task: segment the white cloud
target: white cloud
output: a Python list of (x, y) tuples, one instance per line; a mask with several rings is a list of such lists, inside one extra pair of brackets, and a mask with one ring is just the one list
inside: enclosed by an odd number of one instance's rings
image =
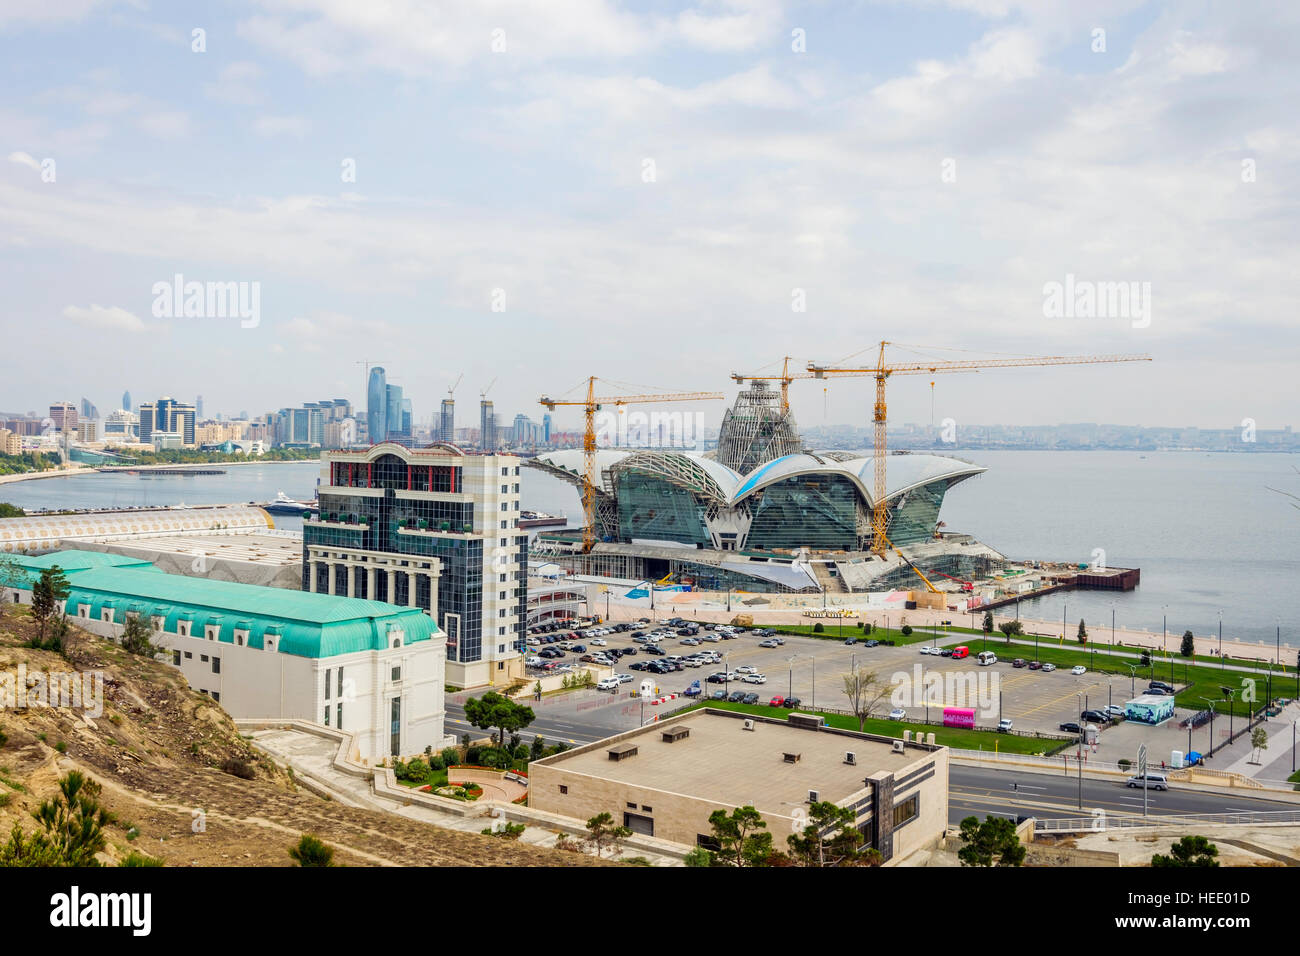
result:
[(33, 157), (29, 154), (21, 151), (11, 152), (7, 157), (9, 161), (17, 164), (26, 166), (38, 172), (41, 172), (41, 164)]
[(306, 135), (310, 128), (310, 123), (306, 118), (299, 116), (284, 116), (262, 115), (256, 118), (253, 124), (254, 131), (262, 136), (288, 135), (298, 137)]
[(263, 101), (264, 96), (260, 89), (259, 84), (264, 72), (260, 66), (250, 61), (237, 61), (224, 66), (216, 81), (204, 84), (203, 88), (205, 95), (214, 100), (237, 105), (255, 105)]
[(87, 307), (67, 306), (62, 311), (63, 318), (94, 328), (132, 333), (146, 332), (145, 323), (134, 314), (120, 307), (105, 307), (95, 303)]
[(138, 117), (136, 124), (141, 130), (152, 136), (162, 139), (175, 139), (186, 135), (190, 129), (190, 121), (188, 116), (185, 112), (177, 110), (161, 110), (144, 114)]

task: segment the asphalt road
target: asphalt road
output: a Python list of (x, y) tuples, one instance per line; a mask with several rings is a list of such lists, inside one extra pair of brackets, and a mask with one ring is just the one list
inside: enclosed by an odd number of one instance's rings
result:
[[(950, 801), (949, 820), (955, 823), (968, 816), (1036, 817), (1040, 819), (1087, 817), (1097, 808), (1114, 815), (1142, 815), (1143, 790), (1127, 788), (1119, 778), (1082, 777), (1082, 812), (1079, 808), (1080, 785), (1078, 775), (1036, 773), (1010, 768), (981, 768), (952, 763), (950, 767), (949, 797)], [(1207, 814), (1231, 812), (1263, 812), (1300, 809), (1300, 804), (1262, 797), (1247, 796), (1239, 792), (1207, 792), (1180, 789), (1174, 783), (1167, 792), (1147, 791), (1148, 810), (1152, 814)]]

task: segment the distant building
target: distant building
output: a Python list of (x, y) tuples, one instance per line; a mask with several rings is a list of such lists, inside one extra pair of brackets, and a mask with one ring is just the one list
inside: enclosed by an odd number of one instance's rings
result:
[(133, 443), (139, 440), (139, 420), (137, 416), (125, 409), (119, 409), (108, 416), (104, 422), (103, 437), (106, 442)]
[(387, 406), (388, 392), (386, 381), (386, 373), (383, 367), (376, 366), (370, 370), (367, 392), (367, 438), (372, 445), (384, 440), (388, 430), (388, 410)]
[(196, 443), (196, 411), (194, 405), (176, 401), (167, 395), (154, 402), (141, 403), (139, 407), (139, 442), (152, 444), (154, 432), (174, 433), (181, 436), (182, 447), (194, 447)]
[(449, 443), (455, 443), (455, 403), (453, 397), (441, 400), (439, 426), (437, 434), (437, 440)]
[(122, 401), (122, 409), (126, 411), (131, 411), (131, 395), (129, 391), (124, 391)]
[(60, 432), (76, 432), (78, 424), (78, 411), (76, 406), (69, 402), (56, 402), (49, 405), (49, 417), (53, 424), (53, 428)]
[(15, 456), (21, 454), (21, 437), (7, 428), (0, 428), (0, 454)]
[(480, 403), (480, 447), (487, 452), (495, 451), (498, 447), (496, 420), (494, 404), (491, 400), (482, 399)]
[(519, 458), (507, 455), (470, 455), (453, 446), (439, 445), (414, 450), (387, 441), (362, 451), (335, 451), (323, 453), (318, 517), (303, 521), (304, 590), (341, 594), (420, 608), (438, 621), (448, 644), (447, 682), (458, 687), (505, 683), (523, 675), (522, 656), (526, 628), (526, 535), (519, 532)]
[(93, 419), (86, 419), (79, 422), (77, 431), (80, 442), (94, 442), (98, 441), (98, 422)]

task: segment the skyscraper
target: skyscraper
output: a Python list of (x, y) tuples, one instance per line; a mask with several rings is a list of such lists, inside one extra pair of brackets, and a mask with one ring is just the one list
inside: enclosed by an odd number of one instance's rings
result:
[(367, 417), (368, 439), (371, 444), (378, 444), (386, 438), (388, 419), (386, 373), (383, 367), (375, 366), (370, 372), (367, 393)]
[(194, 405), (196, 418), (200, 420), (204, 419), (203, 399), (203, 395), (197, 395)]
[(386, 384), (386, 432), (384, 436), (385, 440), (396, 437), (402, 432), (402, 415), (403, 391), (401, 386)]
[(483, 450), (492, 451), (497, 448), (496, 423), (494, 409), (494, 404), (491, 400), (483, 399), (480, 403), (480, 446)]
[(131, 395), (129, 391), (124, 391), (122, 401), (122, 409), (125, 411), (131, 411)]
[(442, 399), (441, 406), (438, 440), (445, 442), (454, 442), (455, 436), (455, 427), (454, 423), (455, 411), (455, 403), (453, 398)]

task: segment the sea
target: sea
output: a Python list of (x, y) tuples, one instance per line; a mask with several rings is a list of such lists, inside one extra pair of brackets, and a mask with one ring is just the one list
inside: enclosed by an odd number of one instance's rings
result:
[[(1132, 592), (1068, 591), (1020, 602), (1022, 617), (1064, 621), (1071, 637), (1083, 618), (1090, 633), (1104, 640), (1112, 623), (1179, 636), (1187, 629), (1198, 635), (1217, 634), (1221, 619), (1224, 640), (1275, 641), (1300, 647), (1300, 498), (1300, 456), (1270, 453), (973, 451), (953, 453), (989, 470), (950, 489), (941, 514), (947, 532), (966, 532), (1015, 560), (1049, 560), (1141, 568), (1141, 585)], [(320, 469), (318, 462), (225, 465), (225, 474), (214, 476), (153, 476), (101, 473), (0, 485), (0, 499), (27, 509), (106, 508), (152, 505), (268, 502), (281, 490), (295, 499), (312, 499)], [(581, 522), (581, 500), (572, 485), (525, 467), (522, 474), (522, 508), (567, 515), (574, 526)], [(301, 516), (274, 516), (277, 528), (301, 530)]]

